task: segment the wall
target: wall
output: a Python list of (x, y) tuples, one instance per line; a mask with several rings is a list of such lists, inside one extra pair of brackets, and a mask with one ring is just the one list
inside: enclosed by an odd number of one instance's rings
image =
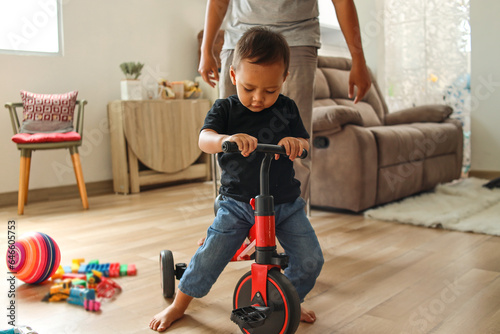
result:
[(471, 171), (491, 171), (500, 172), (500, 66), (498, 61), (500, 57), (500, 46), (497, 40), (496, 33), (500, 31), (500, 22), (497, 17), (500, 12), (500, 2), (496, 0), (485, 0), (481, 1), (471, 1), (471, 21), (472, 37), (471, 74), (472, 107), (471, 120), (471, 156), (472, 160)]
[[(107, 102), (120, 98), (120, 81), (123, 77), (118, 65), (125, 61), (139, 61), (146, 64), (142, 78), (148, 82), (154, 82), (159, 77), (174, 80), (194, 79), (197, 74), (198, 50), (197, 34), (203, 28), (206, 0), (118, 0), (108, 1), (86, 0), (63, 0), (64, 47), (64, 57), (38, 56), (23, 56), (0, 54), (0, 99), (2, 103), (21, 100), (19, 94), (20, 89), (41, 93), (58, 93), (78, 89), (80, 98), (88, 100), (85, 116), (84, 144), (80, 150), (85, 182), (94, 182), (112, 179), (109, 137), (107, 126)], [(69, 153), (63, 150), (42, 152), (34, 152), (32, 162), (30, 189), (51, 187), (76, 184)], [(9, 118), (5, 108), (0, 117), (0, 150), (3, 158), (0, 167), (0, 193), (17, 191), (19, 172), (19, 152), (10, 139), (12, 132)]]

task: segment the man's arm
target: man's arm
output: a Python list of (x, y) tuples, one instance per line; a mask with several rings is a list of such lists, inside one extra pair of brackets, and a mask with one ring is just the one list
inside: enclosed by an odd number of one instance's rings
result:
[(223, 21), (228, 8), (229, 2), (231, 0), (208, 0), (206, 10), (204, 31), (202, 40), (200, 62), (198, 70), (204, 81), (213, 87), (219, 79), (217, 62), (213, 52), (214, 43)]
[(337, 18), (346, 41), (352, 58), (352, 67), (349, 79), (349, 97), (352, 98), (354, 94), (354, 85), (358, 88), (357, 94), (354, 103), (358, 102), (362, 99), (369, 89), (371, 85), (371, 79), (366, 64), (362, 47), (361, 36), (357, 12), (353, 0), (332, 0), (334, 6), (336, 11)]

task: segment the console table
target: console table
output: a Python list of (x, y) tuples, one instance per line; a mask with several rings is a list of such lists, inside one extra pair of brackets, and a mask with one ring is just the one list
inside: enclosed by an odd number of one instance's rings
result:
[[(110, 129), (113, 179), (113, 185), (115, 193), (138, 193), (142, 186), (185, 180), (201, 179), (210, 180), (210, 160), (208, 155), (202, 153), (198, 146), (198, 135), (210, 106), (209, 101), (204, 99), (187, 100), (152, 100), (130, 101), (113, 101), (108, 104), (108, 116)], [(139, 171), (139, 161), (149, 169)]]

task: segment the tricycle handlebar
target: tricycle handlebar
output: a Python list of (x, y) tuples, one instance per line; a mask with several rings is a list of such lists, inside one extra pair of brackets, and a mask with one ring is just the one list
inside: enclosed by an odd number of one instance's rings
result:
[[(277, 154), (286, 155), (286, 151), (284, 147), (283, 146), (268, 144), (264, 144), (258, 143), (255, 151), (257, 152)], [(239, 152), (238, 146), (235, 142), (225, 141), (222, 145), (222, 150), (227, 153), (232, 152)], [(308, 152), (304, 149), (302, 153), (298, 158), (303, 159), (307, 157)]]

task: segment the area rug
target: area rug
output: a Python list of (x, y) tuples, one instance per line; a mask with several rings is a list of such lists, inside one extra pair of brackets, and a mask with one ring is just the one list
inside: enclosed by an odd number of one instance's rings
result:
[(438, 185), (434, 191), (411, 197), (402, 200), (369, 210), (364, 213), (365, 217), (381, 220), (438, 228), (468, 232), (482, 233), (492, 235), (500, 235), (500, 188), (489, 189), (483, 186), (488, 180), (473, 178), (466, 178), (450, 183)]

